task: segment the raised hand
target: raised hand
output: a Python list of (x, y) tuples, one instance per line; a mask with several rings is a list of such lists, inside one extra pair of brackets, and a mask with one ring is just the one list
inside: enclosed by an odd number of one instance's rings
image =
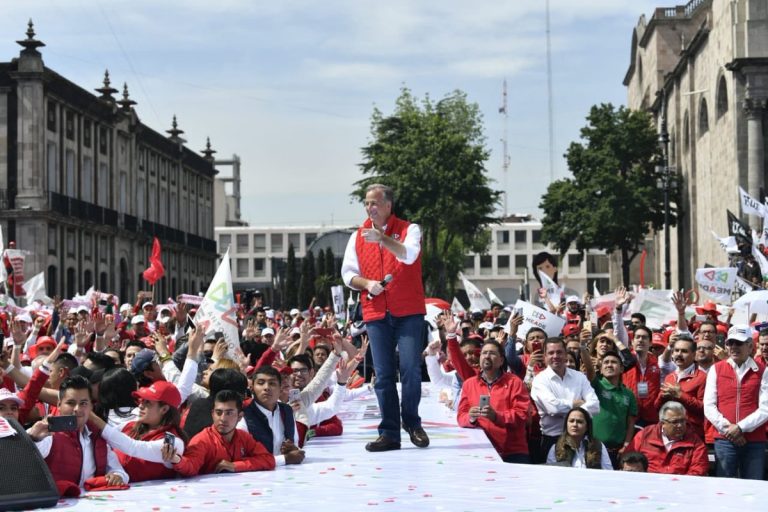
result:
[(687, 302), (683, 294), (679, 291), (673, 292), (671, 300), (678, 312), (679, 313), (684, 312), (687, 304)]

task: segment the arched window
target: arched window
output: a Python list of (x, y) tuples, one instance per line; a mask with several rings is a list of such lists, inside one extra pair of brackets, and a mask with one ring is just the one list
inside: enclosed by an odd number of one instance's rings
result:
[(47, 268), (47, 279), (46, 283), (47, 287), (47, 293), (51, 296), (57, 295), (58, 288), (57, 287), (58, 283), (57, 278), (57, 270), (56, 266), (52, 265)]
[(66, 281), (65, 285), (66, 289), (66, 293), (68, 297), (73, 297), (77, 290), (76, 274), (74, 268), (71, 267), (66, 270)]
[(689, 149), (689, 134), (690, 136), (689, 117), (687, 110), (684, 115), (683, 122), (683, 131), (682, 135), (683, 147), (683, 151), (687, 153)]
[(705, 98), (701, 98), (699, 106), (698, 126), (699, 136), (703, 135), (707, 132), (709, 128), (708, 113), (707, 103)]
[(717, 89), (716, 110), (716, 115), (718, 119), (724, 115), (728, 110), (728, 101), (727, 86), (725, 77), (721, 76), (719, 80)]

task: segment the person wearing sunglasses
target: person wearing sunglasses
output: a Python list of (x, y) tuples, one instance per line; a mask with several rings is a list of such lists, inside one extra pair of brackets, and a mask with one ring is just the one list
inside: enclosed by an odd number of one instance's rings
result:
[(751, 479), (762, 479), (764, 475), (766, 436), (764, 425), (768, 419), (768, 373), (751, 356), (753, 345), (752, 329), (747, 325), (733, 325), (728, 332), (725, 343), (729, 358), (718, 362), (708, 371), (704, 397), (704, 414), (717, 431), (714, 442), (717, 476)]

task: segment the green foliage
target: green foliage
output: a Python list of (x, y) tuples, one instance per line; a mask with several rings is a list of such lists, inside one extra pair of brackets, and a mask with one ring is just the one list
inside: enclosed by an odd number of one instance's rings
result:
[(340, 277), (339, 272), (340, 269), (337, 269), (336, 265), (335, 258), (332, 248), (330, 246), (326, 248), (325, 255), (325, 269), (324, 273), (332, 278), (336, 278)]
[(286, 306), (290, 308), (297, 307), (298, 305), (298, 283), (297, 268), (295, 255), (295, 251), (293, 244), (289, 244), (287, 258), (286, 271), (284, 284), (285, 288), (284, 301)]
[[(642, 250), (642, 245), (647, 234), (662, 228), (664, 221), (663, 190), (657, 186), (663, 175), (657, 168), (661, 155), (656, 132), (650, 115), (646, 112), (629, 110), (622, 106), (617, 110), (610, 103), (592, 107), (587, 119), (588, 123), (581, 131), (582, 142), (572, 142), (565, 156), (573, 177), (552, 182), (539, 205), (544, 212), (542, 238), (545, 243), (550, 243), (563, 255), (574, 243), (579, 252), (591, 248), (605, 249), (608, 253), (621, 250), (624, 284), (629, 285), (629, 264)], [(673, 208), (669, 219), (673, 226), (677, 218)], [(670, 197), (677, 197), (676, 191), (672, 191)]]
[(360, 166), (365, 177), (357, 182), (352, 196), (363, 199), (367, 185), (378, 183), (389, 185), (395, 190), (395, 214), (420, 225), (422, 230), (422, 262), (425, 286), (428, 295), (446, 296), (463, 265), (464, 255), (471, 250), (485, 251), (488, 242), (485, 231), (487, 225), (499, 221), (493, 215), (501, 193), (490, 188), (485, 163), (489, 156), (482, 130), (482, 117), (476, 104), (467, 102), (466, 94), (457, 90), (435, 103), (427, 96), (419, 102), (407, 88), (403, 88), (392, 115), (386, 116), (377, 108), (372, 114), (371, 143), (362, 149), (364, 160)]

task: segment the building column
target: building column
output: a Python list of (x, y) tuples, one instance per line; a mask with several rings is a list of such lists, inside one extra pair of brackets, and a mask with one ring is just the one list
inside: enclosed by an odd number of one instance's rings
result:
[[(766, 99), (746, 98), (744, 101), (744, 109), (747, 121), (747, 180), (748, 192), (751, 196), (759, 201), (763, 200), (762, 192), (765, 184), (764, 175), (765, 149), (763, 135), (763, 117), (766, 107)], [(753, 224), (760, 220), (758, 218), (751, 219)]]

